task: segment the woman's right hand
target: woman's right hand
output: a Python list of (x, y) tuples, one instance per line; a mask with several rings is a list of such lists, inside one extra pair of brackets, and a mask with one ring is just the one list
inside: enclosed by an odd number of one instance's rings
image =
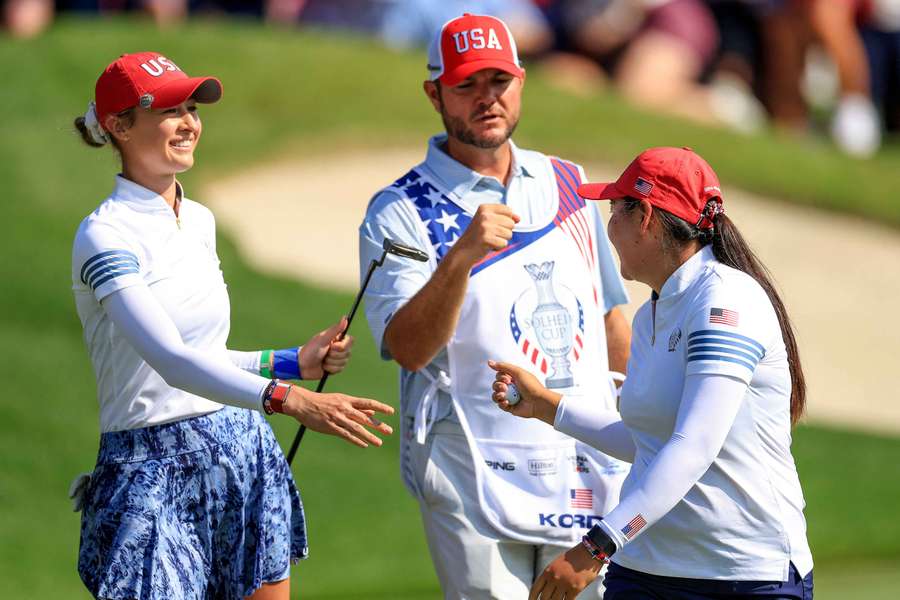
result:
[[(553, 426), (555, 419), (558, 405), (562, 396), (545, 388), (536, 377), (526, 370), (511, 364), (488, 360), (488, 366), (497, 372), (492, 388), (492, 398), (499, 408), (514, 415), (525, 418), (537, 418)], [(519, 392), (520, 401), (514, 405), (509, 403), (506, 393), (510, 384), (514, 384)]]
[(283, 406), (284, 413), (292, 417), (310, 429), (319, 432), (337, 436), (359, 447), (366, 448), (370, 444), (381, 447), (382, 440), (365, 428), (367, 427), (386, 435), (392, 434), (392, 428), (374, 417), (375, 412), (391, 415), (395, 410), (390, 406), (375, 400), (351, 396), (340, 393), (317, 393), (295, 385), (291, 390)]

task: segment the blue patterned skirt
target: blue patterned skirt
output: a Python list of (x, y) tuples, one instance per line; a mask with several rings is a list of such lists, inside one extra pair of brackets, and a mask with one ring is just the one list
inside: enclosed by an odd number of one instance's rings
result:
[(145, 428), (102, 434), (97, 463), (84, 499), (78, 569), (83, 582), (95, 597), (113, 599), (239, 599), (252, 593), (264, 583), (287, 578), (290, 564), (308, 554), (303, 506), (286, 461), (267, 421), (256, 411), (227, 407), (208, 415)]

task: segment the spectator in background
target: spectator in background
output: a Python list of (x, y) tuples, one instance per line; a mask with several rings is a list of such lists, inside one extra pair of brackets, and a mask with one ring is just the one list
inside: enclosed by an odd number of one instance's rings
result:
[(840, 82), (840, 97), (832, 122), (831, 133), (838, 146), (850, 155), (867, 158), (876, 152), (881, 142), (882, 128), (886, 125), (895, 130), (900, 126), (900, 33), (900, 0), (808, 0), (811, 20), (815, 32), (836, 65)]
[(160, 19), (153, 8), (154, 4), (164, 5), (161, 15), (165, 17), (179, 5), (184, 6), (187, 0), (4, 0), (3, 5), (3, 27), (16, 37), (27, 38), (39, 35), (53, 23), (56, 13), (107, 14), (147, 10), (159, 23)]
[(208, 16), (225, 15), (233, 17), (261, 18), (271, 23), (296, 24), (307, 0), (150, 0), (143, 0), (144, 8), (158, 24), (163, 26), (185, 20), (188, 14)]
[(552, 42), (552, 34), (540, 11), (531, 0), (307, 0), (301, 18), (304, 23), (343, 27), (377, 35), (389, 46), (403, 48), (427, 45), (446, 22), (466, 12), (477, 14), (490, 14), (507, 22), (521, 55), (531, 56), (547, 50)]
[(188, 0), (144, 0), (144, 7), (146, 11), (158, 25), (165, 26), (184, 21), (188, 13)]
[(6, 0), (3, 4), (3, 27), (13, 36), (19, 38), (28, 38), (36, 36), (52, 23), (54, 16), (54, 4), (52, 0)]
[(25, 38), (36, 36), (52, 24), (56, 12), (68, 12), (102, 14), (129, 12), (145, 12), (161, 27), (182, 22), (190, 15), (205, 15), (226, 14), (232, 16), (247, 16), (264, 19), (270, 22), (296, 24), (307, 0), (72, 0), (4, 0), (3, 5), (3, 25), (13, 36)]
[(744, 131), (756, 129), (763, 121), (758, 103), (749, 91), (739, 95), (730, 92), (724, 100), (716, 89), (700, 84), (701, 77), (713, 60), (719, 41), (717, 26), (709, 7), (701, 0), (557, 0), (545, 8), (562, 40), (561, 47), (584, 55), (596, 61), (610, 76), (625, 98), (637, 105), (673, 114), (704, 123), (725, 125)]
[[(800, 2), (796, 0), (705, 0), (713, 14), (719, 30), (720, 42), (716, 57), (710, 69), (709, 77), (721, 110), (729, 110), (733, 104), (740, 112), (742, 104), (746, 104), (747, 118), (751, 118), (756, 126), (762, 125), (766, 118), (764, 110), (768, 113), (775, 125), (788, 129), (803, 130), (807, 128), (807, 108), (800, 89), (810, 35), (810, 29)], [(754, 95), (761, 101), (761, 105), (749, 99)]]
[(287, 25), (292, 25), (297, 23), (308, 0), (258, 0), (254, 1), (240, 0), (146, 0), (149, 5), (158, 5), (159, 9), (165, 10), (167, 5), (183, 5), (192, 15), (199, 14), (208, 16), (213, 15), (225, 15), (233, 17), (240, 17), (261, 18), (271, 23), (279, 23)]

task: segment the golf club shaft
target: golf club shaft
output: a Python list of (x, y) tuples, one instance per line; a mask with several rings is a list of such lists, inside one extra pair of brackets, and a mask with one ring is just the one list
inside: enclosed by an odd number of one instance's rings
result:
[[(375, 269), (383, 263), (388, 252), (385, 250), (382, 255), (380, 261), (372, 260), (363, 284), (356, 297), (348, 317), (348, 322), (346, 328), (338, 335), (338, 340), (342, 340), (348, 331), (369, 282)], [(287, 463), (291, 465), (307, 428), (302, 423), (297, 432), (287, 455)], [(316, 389), (316, 393), (321, 393), (330, 374), (326, 371), (320, 379)]]

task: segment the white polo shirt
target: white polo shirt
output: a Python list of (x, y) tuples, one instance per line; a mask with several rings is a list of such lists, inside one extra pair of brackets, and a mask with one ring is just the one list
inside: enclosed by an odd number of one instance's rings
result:
[[(635, 490), (658, 453), (672, 439), (687, 375), (725, 375), (748, 383), (747, 391), (721, 449), (706, 472), (676, 505), (658, 520), (644, 525), (639, 516), (625, 526), (622, 533), (644, 528), (614, 556), (613, 561), (628, 568), (657, 575), (707, 579), (784, 581), (791, 560), (802, 575), (812, 570), (812, 558), (806, 538), (803, 495), (791, 451), (790, 393), (791, 384), (786, 352), (776, 314), (763, 289), (750, 276), (719, 263), (708, 245), (681, 266), (666, 282), (655, 305), (646, 302), (634, 317), (631, 356), (621, 393), (620, 416), (633, 437), (637, 453), (621, 493), (623, 501)], [(615, 508), (608, 516), (611, 522), (628, 521), (634, 514), (620, 515)]]
[(117, 176), (114, 192), (99, 207), (83, 220), (76, 234), (73, 248), (72, 277), (75, 301), (97, 382), (101, 432), (138, 428), (218, 411), (223, 405), (169, 386), (123, 337), (106, 314), (100, 302), (111, 293), (134, 285), (146, 285), (172, 319), (186, 345), (227, 360), (226, 343), (230, 327), (230, 304), (215, 248), (215, 225), (213, 216), (207, 208), (186, 198), (181, 200), (178, 220), (162, 196), (126, 179)]

